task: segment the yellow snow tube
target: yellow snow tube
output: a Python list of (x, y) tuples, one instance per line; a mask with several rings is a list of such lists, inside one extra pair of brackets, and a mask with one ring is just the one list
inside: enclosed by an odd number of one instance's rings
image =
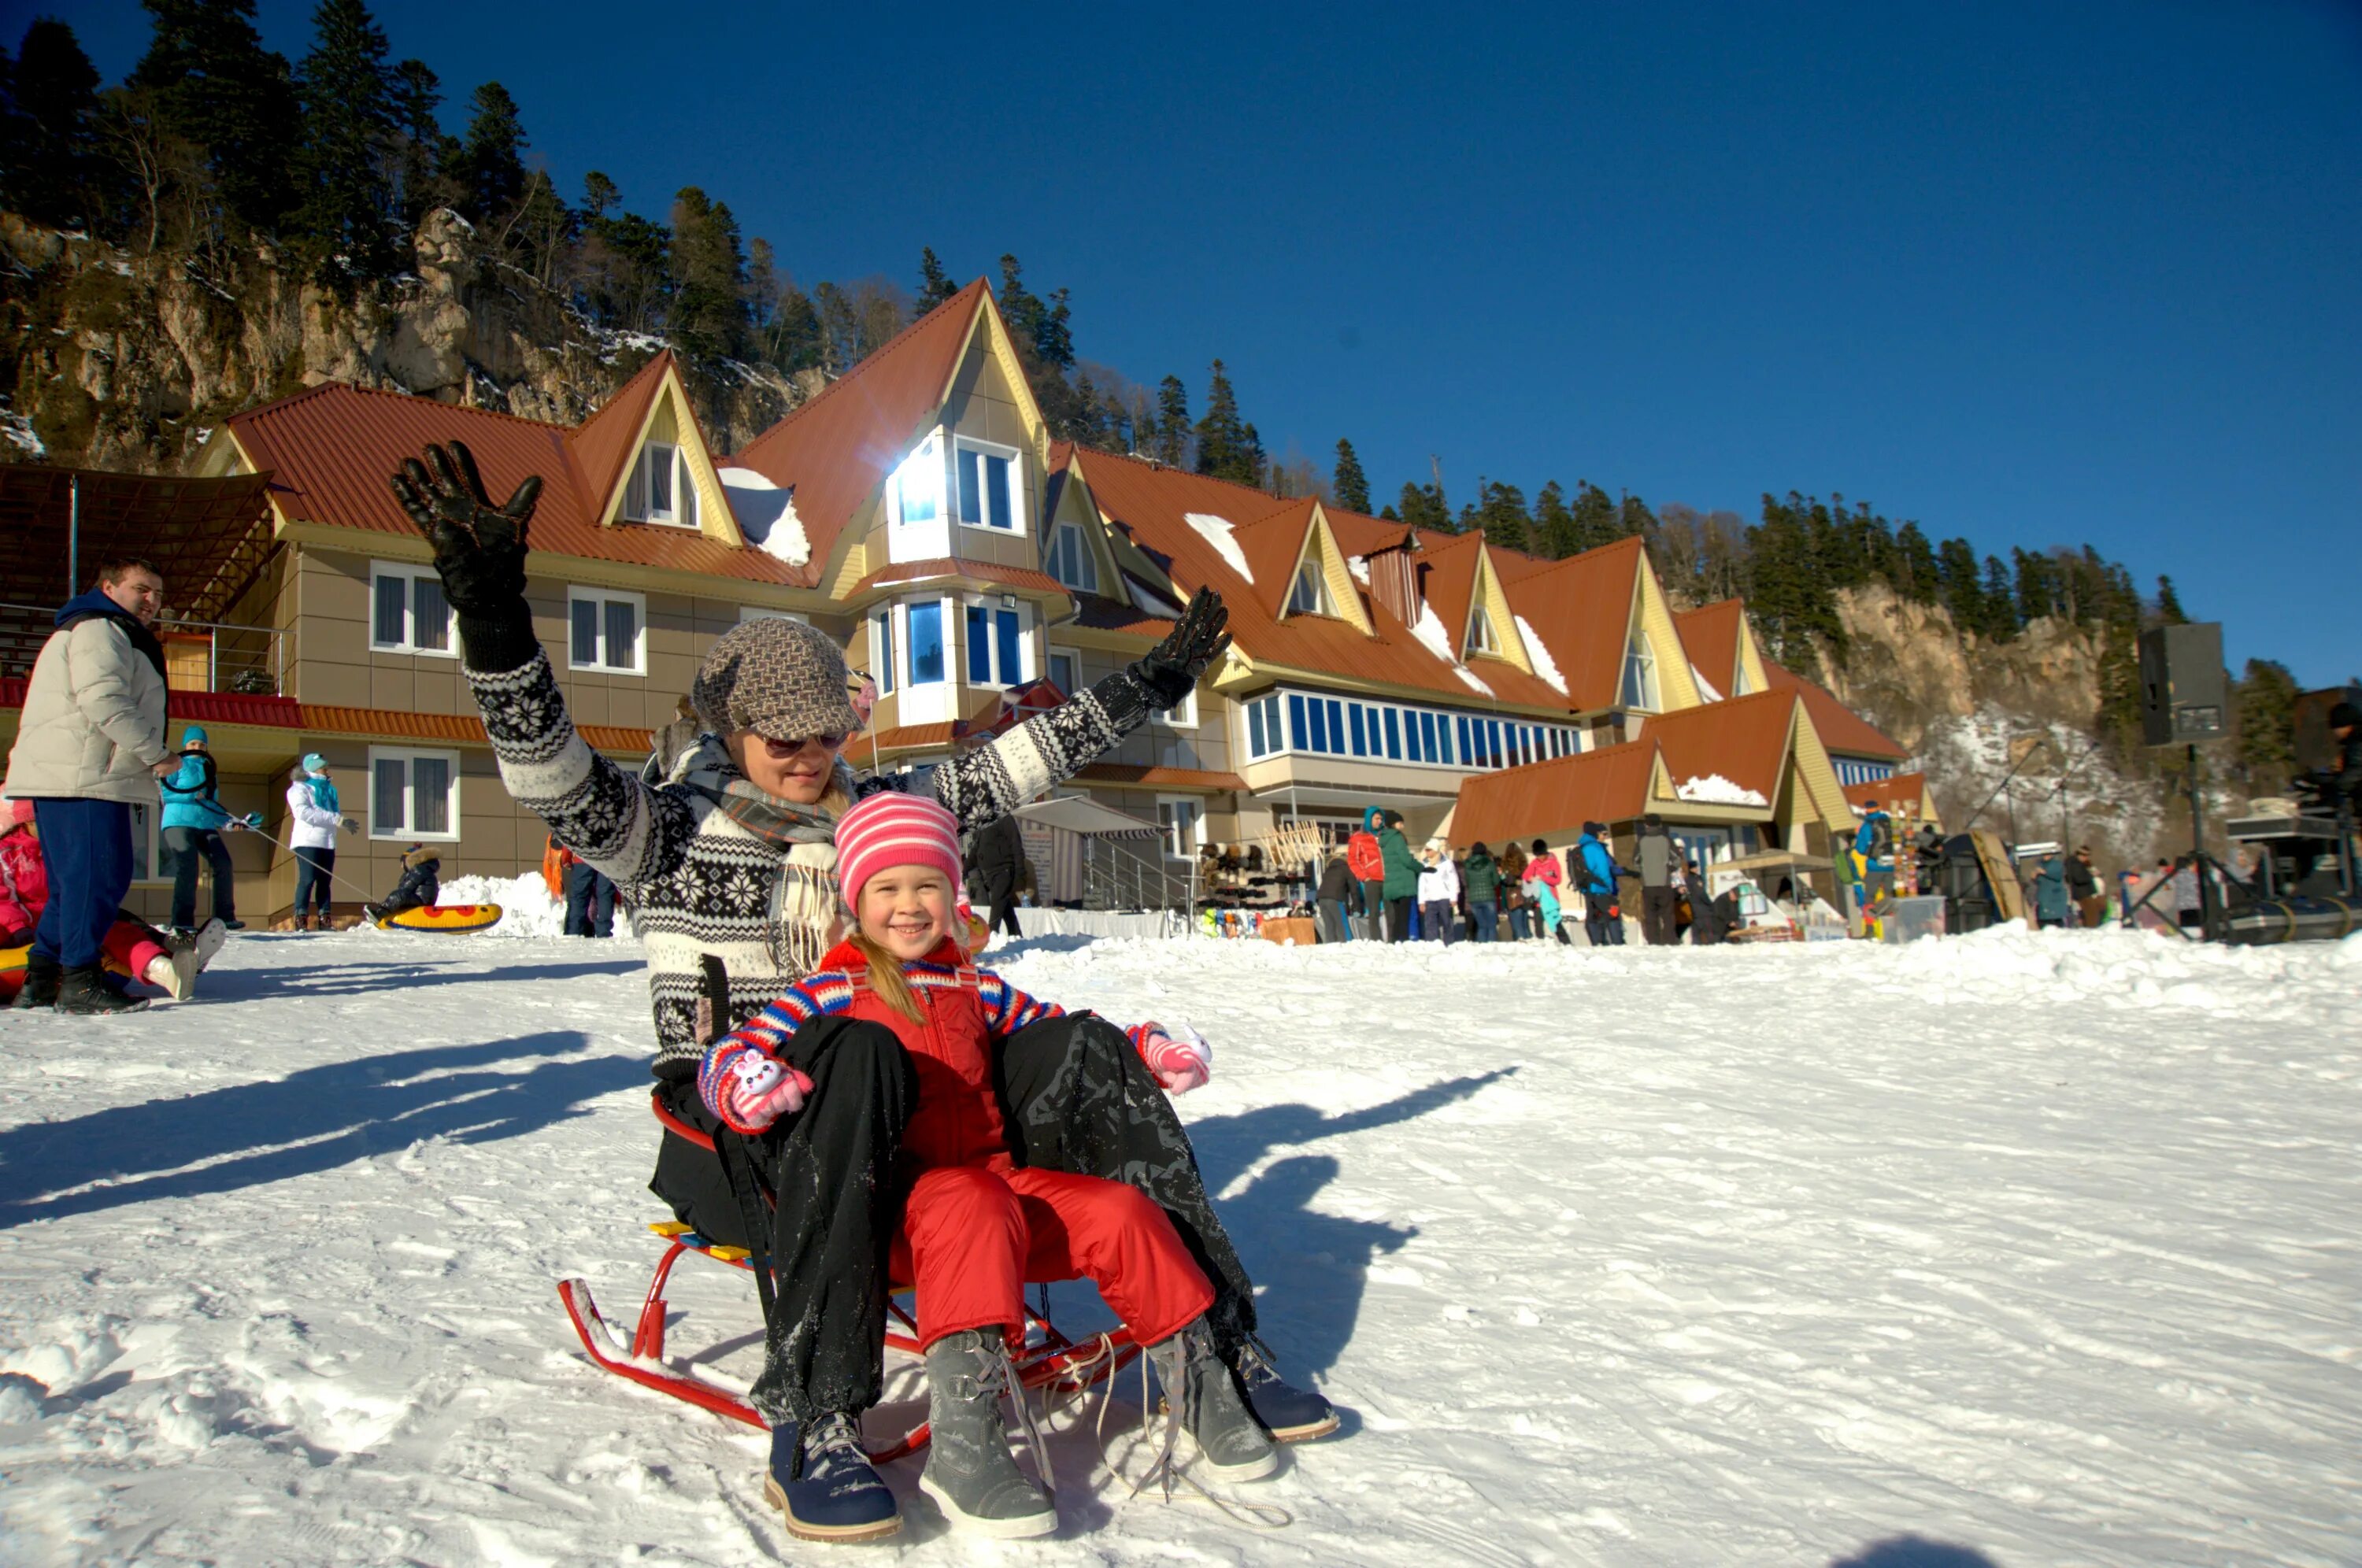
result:
[(495, 904), (474, 904), (412, 908), (377, 920), (379, 929), (434, 933), (464, 933), (487, 930), (502, 919), (502, 907)]

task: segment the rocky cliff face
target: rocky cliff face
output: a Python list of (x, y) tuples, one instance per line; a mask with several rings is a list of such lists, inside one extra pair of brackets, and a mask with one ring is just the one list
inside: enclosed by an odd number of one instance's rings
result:
[[(559, 295), (497, 259), (455, 213), (433, 213), (414, 237), (414, 271), (349, 300), (299, 279), (286, 259), (266, 247), (209, 258), (163, 250), (145, 257), (83, 236), (61, 234), (1, 213), (0, 342), (0, 458), (155, 472), (181, 470), (215, 425), (240, 409), (333, 380), (570, 424), (579, 419), (664, 345), (657, 337), (602, 330), (581, 320)], [(810, 396), (816, 383), (734, 363), (686, 369), (684, 379), (709, 438), (720, 451), (734, 450)]]
[(1992, 827), (2021, 842), (2049, 840), (2092, 844), (2103, 867), (2139, 864), (2188, 846), (2187, 800), (2174, 790), (2175, 778), (2145, 756), (2119, 758), (2099, 742), (2103, 641), (2098, 632), (2057, 620), (2035, 621), (2010, 642), (1995, 643), (1958, 630), (1944, 609), (1903, 600), (1882, 584), (1838, 593), (1838, 609), (1849, 643), (1843, 665), (1826, 659), (1816, 679), (1908, 748), (1928, 774), (1947, 825)]

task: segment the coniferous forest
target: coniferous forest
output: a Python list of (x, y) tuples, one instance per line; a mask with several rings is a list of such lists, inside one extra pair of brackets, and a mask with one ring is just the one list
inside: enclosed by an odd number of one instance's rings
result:
[[(388, 283), (407, 269), (410, 237), (431, 210), (455, 210), (504, 264), (560, 296), (589, 326), (660, 337), (691, 361), (763, 366), (787, 375), (840, 376), (958, 287), (933, 248), (922, 251), (911, 291), (883, 277), (799, 284), (768, 238), (745, 237), (727, 203), (686, 184), (656, 216), (626, 210), (613, 180), (593, 170), (569, 196), (537, 163), (524, 110), (497, 80), (454, 93), (421, 60), (391, 60), (386, 35), (364, 0), (319, 0), (309, 50), (293, 61), (262, 45), (253, 0), (142, 0), (154, 26), (151, 44), (123, 83), (105, 85), (65, 20), (36, 18), (0, 64), (0, 204), (44, 226), (93, 233), (142, 255), (171, 250), (199, 269), (226, 248), (273, 244), (316, 285), (350, 297)], [(1945, 613), (1959, 630), (2003, 644), (2037, 620), (2064, 622), (2103, 638), (2103, 707), (2095, 727), (2127, 749), (2136, 721), (2134, 638), (2143, 625), (2182, 617), (2169, 580), (2145, 594), (2129, 569), (2085, 547), (1981, 549), (1838, 496), (1763, 494), (1757, 522), (1551, 477), (1532, 491), (1483, 476), (1455, 507), (1437, 472), (1381, 500), (1350, 439), (1338, 439), (1329, 473), (1302, 458), (1273, 458), (1220, 359), (1208, 368), (1198, 403), (1179, 374), (1146, 384), (1079, 357), (1068, 289), (1029, 286), (1017, 255), (1000, 255), (995, 292), (1053, 435), (1092, 448), (1131, 452), (1286, 497), (1316, 493), (1341, 506), (1441, 532), (1482, 528), (1493, 544), (1557, 559), (1634, 536), (1644, 541), (1671, 592), (1694, 604), (1742, 594), (1772, 657), (1809, 668), (1848, 655), (1837, 595), (1873, 584)], [(2290, 674), (2276, 662), (2251, 659), (2241, 682), (2240, 761), (2253, 779), (2285, 772)]]

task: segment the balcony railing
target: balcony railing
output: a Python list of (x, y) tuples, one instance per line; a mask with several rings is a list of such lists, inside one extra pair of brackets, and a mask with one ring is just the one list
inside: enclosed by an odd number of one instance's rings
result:
[[(290, 632), (267, 626), (164, 619), (153, 627), (164, 648), (167, 683), (171, 690), (283, 696), (292, 653)], [(0, 677), (28, 675), (54, 626), (55, 607), (0, 602)]]

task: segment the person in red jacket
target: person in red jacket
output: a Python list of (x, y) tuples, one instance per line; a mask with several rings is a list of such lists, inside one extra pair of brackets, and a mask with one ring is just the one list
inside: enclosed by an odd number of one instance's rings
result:
[[(1164, 1210), (1142, 1192), (1117, 1181), (1017, 1165), (1011, 1157), (994, 1081), (997, 1047), (1010, 1033), (1062, 1012), (972, 964), (956, 920), (961, 866), (955, 818), (927, 798), (880, 792), (849, 809), (835, 829), (839, 881), (857, 927), (778, 1001), (710, 1048), (701, 1064), (698, 1088), (708, 1110), (734, 1132), (754, 1136), (800, 1107), (811, 1081), (781, 1057), (794, 1032), (821, 1015), (847, 1015), (889, 1028), (909, 1054), (918, 1089), (900, 1142), (905, 1218), (892, 1250), (895, 1276), (911, 1281), (930, 1387), (932, 1440), (922, 1486), (955, 1522), (996, 1537), (1032, 1537), (1056, 1529), (1053, 1501), (1018, 1468), (1006, 1441), (999, 1398), (1013, 1390), (1008, 1351), (1021, 1344), (1026, 1279), (1091, 1278), (1155, 1364), (1171, 1405), (1164, 1463), (1183, 1430), (1194, 1439), (1212, 1475), (1224, 1480), (1257, 1479), (1276, 1468), (1276, 1450), (1218, 1356), (1205, 1314), (1215, 1294)], [(1126, 1032), (1168, 1093), (1206, 1082), (1211, 1055), (1202, 1041), (1147, 1022)]]
[(1348, 869), (1361, 887), (1363, 906), (1368, 924), (1368, 938), (1378, 941), (1385, 941), (1384, 889), (1385, 870), (1382, 847), (1376, 835), (1381, 818), (1381, 809), (1373, 806), (1365, 811), (1362, 828), (1349, 836), (1346, 856)]

